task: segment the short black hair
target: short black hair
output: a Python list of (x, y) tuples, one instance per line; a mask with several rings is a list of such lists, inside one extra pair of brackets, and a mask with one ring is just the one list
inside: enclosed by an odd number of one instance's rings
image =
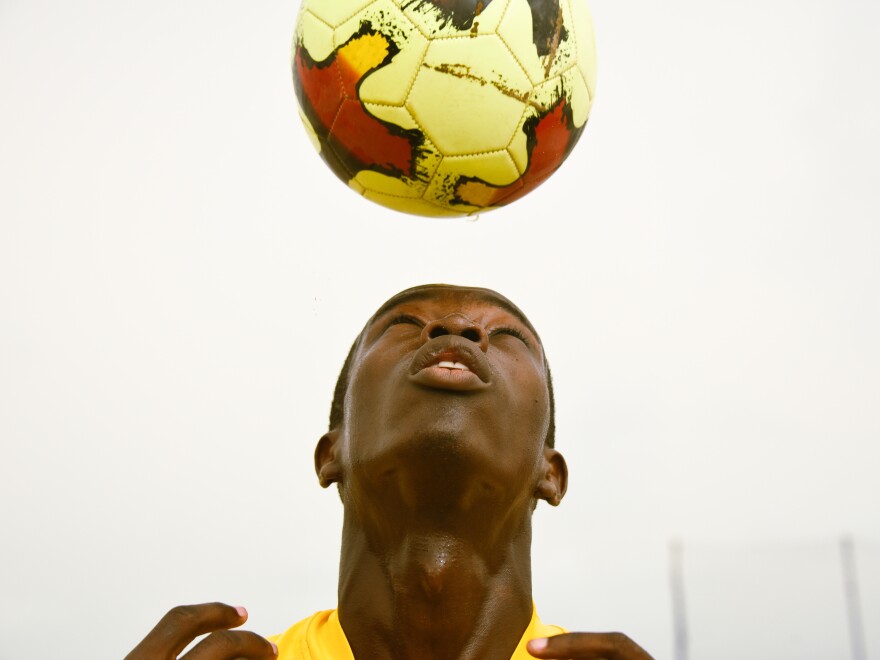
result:
[[(361, 339), (360, 334), (352, 345), (345, 360), (336, 382), (329, 418), (329, 429), (332, 430), (340, 427), (344, 420), (344, 402), (348, 387), (351, 367), (353, 360)], [(553, 448), (555, 444), (555, 405), (551, 371), (545, 355), (545, 369), (550, 409), (550, 420), (545, 441), (546, 446)]]

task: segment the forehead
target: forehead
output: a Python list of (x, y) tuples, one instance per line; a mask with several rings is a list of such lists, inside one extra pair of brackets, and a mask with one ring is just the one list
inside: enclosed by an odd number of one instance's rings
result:
[(367, 327), (384, 315), (402, 306), (413, 303), (428, 302), (466, 304), (480, 304), (506, 311), (518, 319), (537, 337), (537, 333), (531, 323), (525, 315), (517, 306), (504, 296), (490, 289), (439, 284), (430, 284), (415, 287), (405, 290), (397, 294), (384, 303), (374, 314), (368, 322)]

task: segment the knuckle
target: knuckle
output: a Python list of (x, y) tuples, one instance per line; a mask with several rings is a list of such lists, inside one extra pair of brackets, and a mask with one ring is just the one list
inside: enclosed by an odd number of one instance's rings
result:
[(197, 607), (190, 605), (180, 605), (169, 610), (165, 617), (166, 621), (171, 624), (178, 627), (187, 627), (192, 625), (199, 620)]
[(225, 652), (239, 651), (242, 645), (242, 641), (240, 635), (228, 630), (215, 631), (210, 635), (211, 645)]
[(631, 648), (632, 642), (628, 636), (620, 632), (613, 632), (608, 634), (609, 640), (610, 643), (615, 650), (625, 650)]

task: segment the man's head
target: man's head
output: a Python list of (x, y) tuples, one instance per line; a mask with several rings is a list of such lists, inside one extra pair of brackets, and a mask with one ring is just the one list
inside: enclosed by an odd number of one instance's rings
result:
[[(390, 298), (369, 320), (352, 347), (337, 381), (330, 417), (330, 432), (321, 440), (316, 451), (316, 468), (323, 485), (345, 482), (346, 473), (362, 467), (371, 477), (422, 461), (434, 468), (456, 464), (458, 472), (477, 471), (490, 489), (493, 482), (537, 480), (536, 496), (557, 504), (565, 489), (565, 461), (553, 448), (555, 432), (552, 381), (539, 336), (524, 314), (506, 298), (488, 289), (427, 284), (406, 290)], [(538, 478), (547, 468), (553, 473), (549, 481)]]
[[(442, 289), (447, 285), (423, 285), (405, 290), (388, 300), (369, 320), (350, 348), (336, 381), (329, 417), (329, 430), (340, 427), (344, 418), (344, 404), (349, 382), (349, 375), (353, 358), (365, 331), (377, 316), (397, 301), (411, 295), (429, 295), (432, 289)], [(551, 371), (545, 354), (544, 359), (545, 373), (550, 409), (550, 419), (545, 444), (551, 448), (555, 446), (555, 401)], [(520, 309), (507, 299), (496, 292), (484, 289), (472, 289), (476, 293), (484, 293), (491, 299), (495, 299), (506, 307), (525, 323), (540, 344), (540, 339), (537, 332)]]

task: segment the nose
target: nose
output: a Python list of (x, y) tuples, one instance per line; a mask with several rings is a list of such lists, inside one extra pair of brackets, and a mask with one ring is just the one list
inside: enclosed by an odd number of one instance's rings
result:
[(480, 324), (459, 313), (453, 313), (443, 318), (429, 322), (422, 330), (422, 338), (423, 342), (445, 335), (458, 335), (479, 345), (480, 349), (485, 353), (488, 349), (489, 342), (487, 332)]

